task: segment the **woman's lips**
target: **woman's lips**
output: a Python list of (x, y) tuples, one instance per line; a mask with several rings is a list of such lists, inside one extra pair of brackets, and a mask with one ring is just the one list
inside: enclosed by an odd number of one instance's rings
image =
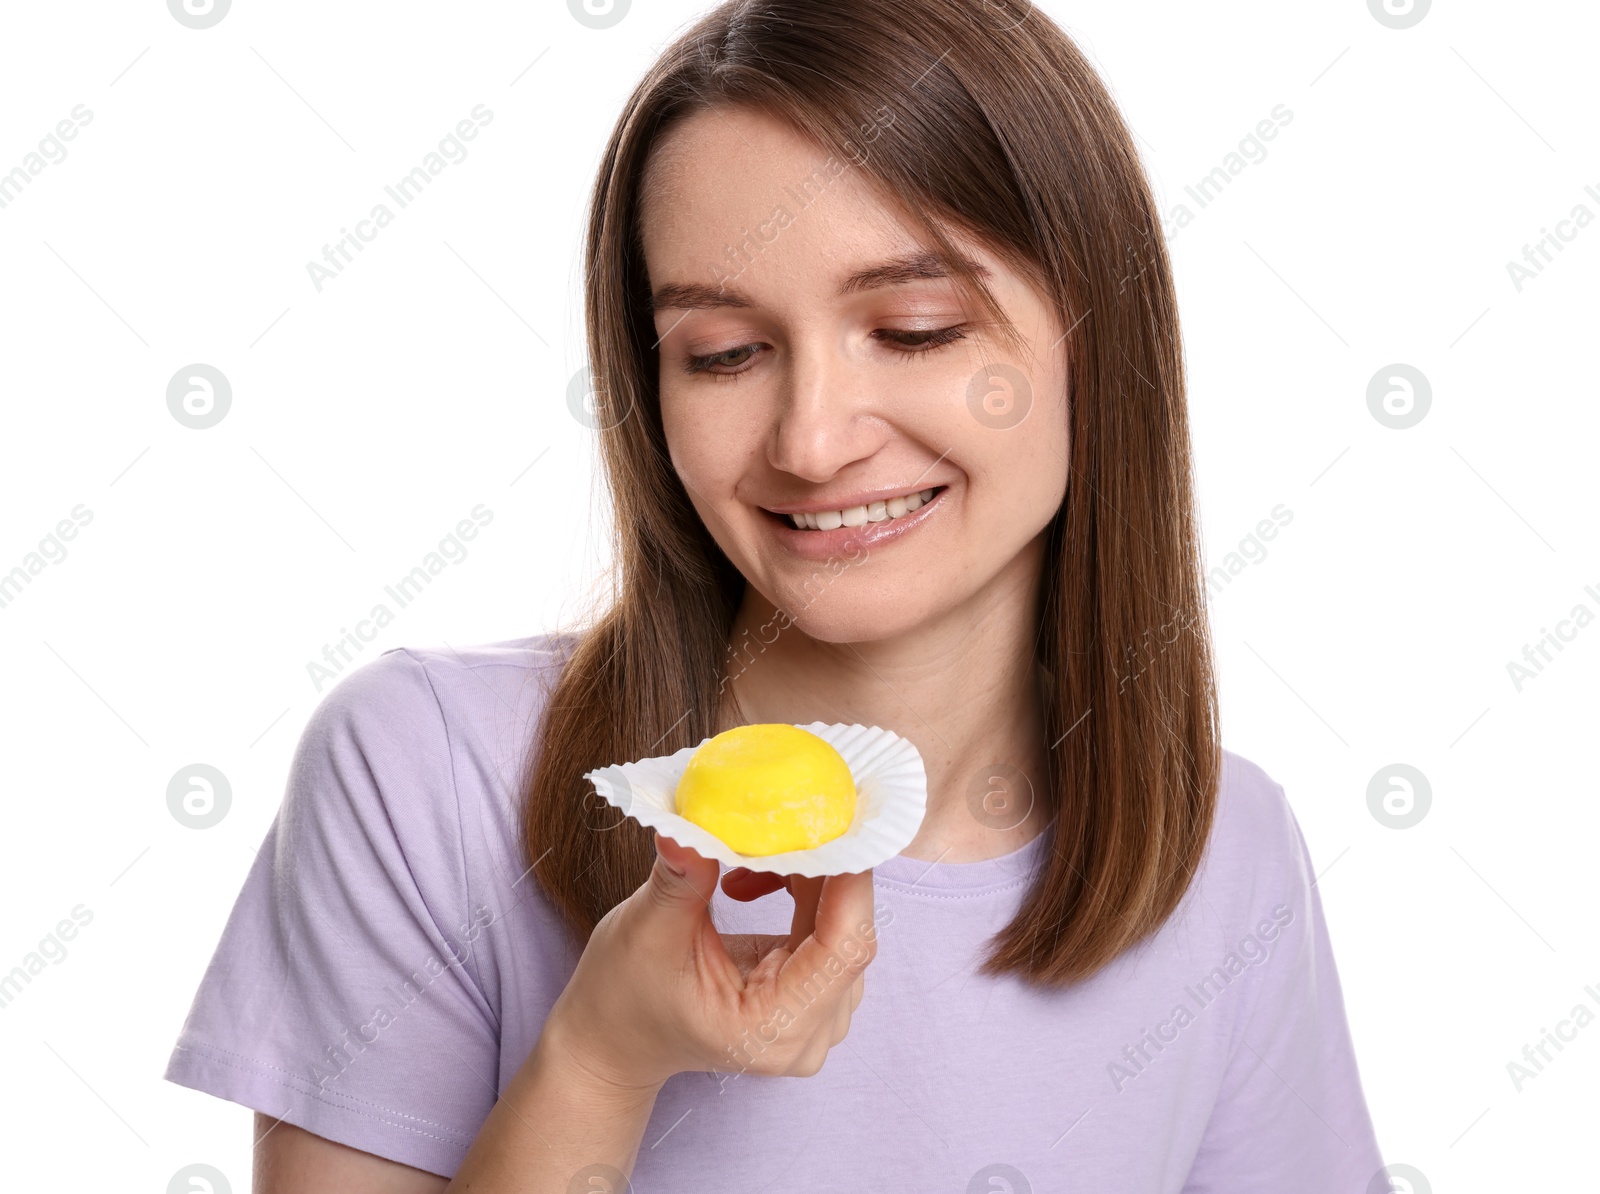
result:
[(903, 537), (924, 524), (934, 511), (940, 510), (949, 486), (942, 486), (916, 510), (896, 518), (854, 526), (844, 526), (831, 530), (813, 530), (794, 527), (787, 516), (764, 511), (780, 541), (795, 554), (804, 559), (822, 561), (851, 551), (852, 547), (872, 548)]

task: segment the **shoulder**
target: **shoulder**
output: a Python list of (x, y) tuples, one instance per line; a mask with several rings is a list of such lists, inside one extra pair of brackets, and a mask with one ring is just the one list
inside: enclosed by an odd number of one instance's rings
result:
[(396, 741), (413, 740), (447, 727), (503, 719), (509, 711), (537, 717), (561, 668), (579, 637), (574, 631), (465, 646), (407, 646), (391, 648), (354, 668), (335, 683), (313, 712), (307, 729), (334, 735), (358, 735)]
[(1284, 788), (1259, 765), (1241, 755), (1224, 749), (1215, 816), (1202, 867), (1201, 884), (1212, 900), (1220, 896), (1254, 907), (1308, 892), (1314, 880), (1305, 841)]
[(427, 823), (456, 814), (456, 804), (473, 803), (483, 789), (508, 798), (516, 771), (538, 736), (539, 723), (558, 674), (578, 637), (575, 633), (538, 635), (472, 646), (394, 647), (348, 671), (325, 694), (308, 719), (295, 754), (289, 791), (290, 804), (311, 801), (320, 805), (382, 804), (390, 818)]
[(1214, 820), (1200, 864), (1177, 912), (1163, 928), (1170, 948), (1189, 965), (1220, 966), (1225, 979), (1249, 976), (1241, 986), (1247, 992), (1233, 1022), (1242, 1024), (1250, 1020), (1263, 986), (1278, 991), (1303, 980), (1315, 961), (1313, 952), (1320, 911), (1309, 854), (1284, 787), (1253, 761), (1224, 749)]

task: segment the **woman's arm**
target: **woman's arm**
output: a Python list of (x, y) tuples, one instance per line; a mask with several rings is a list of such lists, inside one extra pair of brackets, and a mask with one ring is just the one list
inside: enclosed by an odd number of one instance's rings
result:
[[(547, 1016), (534, 1048), (487, 1116), (452, 1181), (330, 1142), (284, 1123), (257, 1142), (255, 1194), (318, 1194), (331, 1189), (354, 1194), (510, 1194), (564, 1194), (586, 1169), (612, 1187), (631, 1172), (657, 1096), (668, 1078), (684, 1070), (714, 1070), (727, 1064), (717, 1049), (758, 1023), (770, 1023), (775, 1006), (795, 1008), (790, 1029), (748, 1067), (755, 1073), (809, 1076), (819, 1071), (830, 1049), (844, 1038), (862, 995), (864, 971), (876, 953), (871, 872), (789, 882), (796, 908), (789, 935), (723, 939), (709, 915), (710, 894), (719, 883), (719, 865), (665, 839), (657, 839), (658, 860), (647, 882), (602, 920), (584, 949), (573, 977)], [(758, 898), (782, 882), (769, 876), (731, 876), (723, 889), (736, 900)], [(842, 979), (821, 1000), (797, 997), (800, 985), (815, 980), (829, 955)]]
[(607, 1171), (630, 1174), (661, 1083), (627, 1089), (600, 1078), (579, 1060), (568, 1042), (562, 1025), (552, 1016), (527, 1059), (489, 1115), (448, 1189), (455, 1194), (496, 1194), (515, 1191), (519, 1194), (566, 1194), (580, 1171), (593, 1165), (596, 1176)]
[(255, 1116), (255, 1139), (251, 1190), (256, 1194), (320, 1194), (324, 1191), (337, 1190), (344, 1194), (439, 1194), (448, 1188), (448, 1179), (325, 1139), (292, 1124), (258, 1112)]
[(490, 1114), (454, 1181), (326, 1139), (291, 1124), (257, 1112), (252, 1194), (321, 1194), (334, 1189), (343, 1194), (438, 1194), (470, 1191), (486, 1194), (502, 1190), (533, 1194), (547, 1190), (564, 1194), (577, 1173), (588, 1165), (603, 1165), (625, 1173), (630, 1172), (659, 1088), (624, 1093), (586, 1072), (559, 1043), (560, 1029), (551, 1023)]

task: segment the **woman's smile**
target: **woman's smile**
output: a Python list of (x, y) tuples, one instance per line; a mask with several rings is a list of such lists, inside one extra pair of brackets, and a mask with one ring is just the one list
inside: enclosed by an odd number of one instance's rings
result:
[(898, 540), (925, 524), (943, 504), (948, 485), (941, 484), (919, 489), (901, 489), (878, 495), (855, 495), (847, 502), (836, 506), (826, 500), (786, 504), (776, 508), (762, 508), (778, 540), (787, 550), (808, 560), (824, 560), (845, 550), (852, 544), (875, 546)]

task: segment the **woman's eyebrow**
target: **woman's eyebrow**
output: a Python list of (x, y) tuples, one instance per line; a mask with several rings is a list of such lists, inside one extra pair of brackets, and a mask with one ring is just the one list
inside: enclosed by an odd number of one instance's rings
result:
[[(852, 274), (842, 282), (837, 293), (840, 297), (889, 285), (951, 277), (951, 272), (940, 257), (931, 251), (919, 251), (894, 257)], [(692, 283), (666, 283), (652, 292), (652, 310), (683, 309), (747, 308), (758, 305), (751, 298), (731, 287)], [(982, 278), (990, 278), (991, 272), (979, 262), (964, 256), (963, 261), (974, 274)]]

